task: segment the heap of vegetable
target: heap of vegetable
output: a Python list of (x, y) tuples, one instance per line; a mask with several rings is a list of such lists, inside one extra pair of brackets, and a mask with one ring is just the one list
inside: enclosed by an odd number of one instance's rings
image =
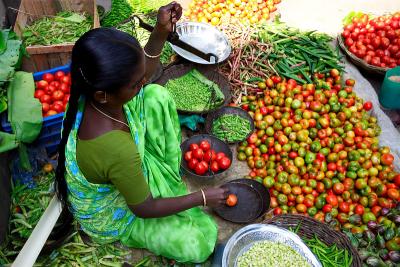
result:
[(184, 158), (188, 165), (188, 168), (198, 175), (209, 175), (224, 171), (228, 169), (231, 164), (231, 160), (222, 152), (215, 151), (214, 149), (211, 149), (211, 144), (206, 140), (202, 140), (199, 144), (193, 143), (190, 146), (188, 151), (184, 151)]
[(366, 14), (352, 12), (344, 20), (345, 25), (342, 35), (345, 44), (351, 53), (362, 59), (368, 64), (379, 67), (386, 68), (393, 68), (400, 65), (400, 11), (394, 14), (372, 18)]
[(129, 5), (128, 0), (113, 0), (112, 3), (111, 9), (101, 21), (101, 25), (104, 27), (111, 27), (116, 26), (122, 21), (128, 18), (132, 15), (133, 11), (132, 7)]
[(261, 241), (263, 242), (258, 242), (251, 246), (249, 250), (244, 253), (238, 258), (237, 265), (239, 267), (259, 267), (272, 266), (277, 267), (300, 266), (311, 266), (300, 254), (290, 247), (284, 244), (268, 241)]
[(177, 79), (169, 80), (165, 86), (172, 96), (176, 104), (176, 108), (181, 111), (194, 112), (201, 112), (212, 109), (221, 105), (224, 101), (224, 96), (219, 87), (213, 82), (204, 77), (200, 72), (194, 69)]
[[(239, 160), (246, 161), (251, 171), (249, 176), (261, 182), (271, 191), (271, 206), (274, 210), (274, 214), (287, 213), (296, 213), (307, 214), (321, 221), (325, 221), (337, 229), (341, 226), (356, 231), (363, 231), (369, 221), (378, 221), (381, 209), (393, 207), (400, 198), (400, 175), (394, 171), (393, 163), (394, 158), (388, 147), (379, 147), (379, 139), (380, 129), (375, 118), (368, 113), (372, 105), (363, 105), (363, 101), (353, 93), (354, 80), (348, 79), (343, 85), (338, 70), (333, 70), (325, 74), (314, 74), (313, 83), (300, 85), (293, 79), (286, 80), (278, 76), (273, 76), (265, 80), (266, 89), (261, 94), (242, 97), (242, 108), (249, 111), (255, 122), (256, 131), (237, 147)], [(354, 214), (362, 216), (362, 223), (350, 220)]]
[(228, 0), (215, 0), (211, 1), (205, 0), (194, 0), (189, 4), (189, 9), (185, 12), (185, 16), (189, 18), (189, 20), (207, 23), (211, 23), (213, 26), (218, 25), (222, 22), (230, 23), (233, 20), (249, 24), (264, 23), (269, 19), (271, 14), (277, 10), (276, 4), (280, 4), (281, 0)]
[[(367, 228), (363, 233), (356, 229), (354, 230), (350, 228), (344, 230), (345, 233), (351, 241), (353, 246), (357, 248), (362, 259), (367, 266), (397, 266), (400, 262), (400, 203), (398, 203), (395, 208), (391, 209), (385, 208), (381, 209), (379, 213), (380, 216), (377, 221), (368, 221)], [(361, 219), (355, 218), (360, 224)]]
[(53, 74), (51, 73), (47, 73), (43, 74), (42, 79), (35, 83), (36, 89), (34, 95), (35, 98), (39, 99), (42, 105), (42, 116), (45, 117), (54, 115), (65, 111), (70, 95), (70, 88), (71, 82), (70, 73), (65, 73), (62, 71), (58, 71)]
[(246, 119), (238, 115), (231, 114), (227, 114), (219, 117), (213, 122), (212, 129), (212, 133), (220, 139), (229, 142), (236, 142), (241, 141), (246, 138), (246, 136), (250, 133), (251, 129), (250, 122)]
[(74, 42), (81, 36), (92, 28), (93, 23), (93, 19), (85, 14), (81, 14), (67, 11), (63, 11), (52, 17), (44, 17), (36, 21), (31, 25), (25, 27), (22, 35), (25, 46), (38, 45), (50, 45)]
[[(20, 251), (44, 212), (54, 194), (50, 191), (54, 180), (54, 172), (51, 164), (46, 164), (43, 168), (43, 172), (38, 175), (35, 181), (36, 187), (27, 189), (25, 185), (15, 185), (12, 190), (12, 209), (10, 223), (10, 232), (7, 238), (7, 242), (0, 249), (0, 265), (4, 266), (12, 263), (17, 255)], [(90, 242), (85, 244), (79, 235), (77, 226), (74, 222), (74, 230), (61, 247), (55, 250), (49, 255), (43, 255), (39, 257), (34, 266), (121, 266), (130, 251), (114, 244), (101, 245)]]
[[(305, 32), (287, 26), (276, 18), (274, 23), (262, 25), (257, 27), (250, 28), (239, 25), (230, 25), (222, 27), (230, 39), (233, 45), (233, 51), (227, 63), (222, 66), (222, 70), (229, 79), (232, 87), (232, 93), (236, 103), (240, 103), (240, 96), (249, 94), (260, 93), (266, 88), (265, 80), (272, 75), (278, 75), (284, 78), (293, 79), (299, 84), (312, 83), (314, 74), (317, 73), (328, 73), (331, 69), (344, 70), (340, 63), (340, 56), (338, 51), (334, 51), (329, 43), (333, 39), (327, 35), (314, 32)], [(254, 82), (259, 82), (258, 87)]]

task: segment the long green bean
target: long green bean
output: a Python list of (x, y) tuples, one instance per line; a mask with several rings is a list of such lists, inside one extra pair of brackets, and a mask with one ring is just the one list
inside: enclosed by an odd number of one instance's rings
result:
[(249, 134), (251, 130), (251, 126), (250, 122), (246, 119), (238, 115), (231, 114), (227, 114), (219, 117), (213, 122), (212, 129), (212, 133), (219, 138), (228, 142), (235, 142), (242, 141)]
[(26, 46), (37, 45), (49, 45), (60, 44), (70, 42), (74, 42), (81, 36), (92, 28), (93, 22), (92, 18), (89, 16), (66, 11), (58, 13), (55, 17), (45, 17), (35, 21), (32, 25), (26, 27), (23, 32), (23, 39)]

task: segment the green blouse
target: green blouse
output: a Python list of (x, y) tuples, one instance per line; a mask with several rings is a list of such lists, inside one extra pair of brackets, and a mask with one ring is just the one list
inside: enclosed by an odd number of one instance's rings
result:
[(77, 142), (76, 153), (77, 161), (80, 169), (86, 178), (91, 183), (100, 184), (113, 183), (125, 199), (128, 204), (133, 205), (138, 204), (147, 199), (150, 193), (149, 187), (142, 172), (140, 155), (130, 133), (120, 130), (114, 130), (106, 133), (93, 139), (87, 140), (82, 140), (78, 138)]

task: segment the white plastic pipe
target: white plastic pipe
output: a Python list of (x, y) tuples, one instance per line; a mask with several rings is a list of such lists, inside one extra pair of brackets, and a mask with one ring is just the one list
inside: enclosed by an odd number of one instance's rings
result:
[(61, 203), (55, 195), (49, 204), (49, 205), (43, 214), (40, 219), (29, 238), (26, 242), (11, 267), (29, 267), (33, 266), (51, 232), (55, 225), (61, 213), (62, 209)]

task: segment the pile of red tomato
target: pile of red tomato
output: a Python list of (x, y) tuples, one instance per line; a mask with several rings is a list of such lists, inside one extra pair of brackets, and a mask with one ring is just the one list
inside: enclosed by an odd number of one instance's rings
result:
[(71, 78), (69, 73), (67, 74), (62, 71), (58, 71), (54, 74), (48, 73), (43, 74), (42, 80), (35, 82), (35, 87), (36, 89), (34, 95), (35, 98), (39, 99), (42, 105), (42, 113), (43, 117), (49, 116), (64, 112), (69, 99), (70, 94)]
[(353, 18), (353, 23), (345, 26), (342, 34), (345, 44), (351, 53), (362, 59), (368, 64), (384, 68), (393, 68), (400, 64), (400, 11), (394, 14), (370, 19), (365, 13), (361, 18), (357, 17)]
[(314, 82), (310, 84), (300, 85), (293, 79), (286, 80), (276, 75), (257, 85), (264, 94), (246, 96), (242, 97), (241, 107), (249, 113), (255, 121), (256, 131), (245, 141), (238, 145), (237, 156), (239, 160), (246, 161), (251, 170), (249, 177), (263, 183), (271, 192), (271, 206), (274, 210), (274, 214), (289, 213), (307, 214), (323, 222), (328, 213), (343, 226), (356, 229), (362, 226), (352, 224), (349, 218), (354, 214), (360, 215), (365, 223), (379, 220), (381, 208), (391, 208), (400, 198), (400, 175), (393, 170), (393, 157), (388, 147), (379, 147), (378, 138), (380, 131), (376, 118), (369, 115), (367, 111), (373, 108), (370, 102), (363, 103), (353, 92), (354, 80), (348, 79), (342, 86), (340, 73), (336, 70), (332, 70), (328, 74), (314, 74)]
[(197, 175), (204, 175), (211, 170), (212, 173), (216, 173), (222, 170), (225, 170), (229, 168), (231, 164), (231, 160), (222, 152), (217, 152), (210, 147), (210, 142), (204, 140), (199, 143), (200, 144), (192, 143), (189, 148), (189, 151), (185, 152), (184, 158), (188, 165), (189, 169), (193, 170)]
[(270, 18), (270, 14), (277, 10), (276, 4), (280, 4), (281, 0), (193, 0), (189, 5), (189, 9), (185, 12), (185, 16), (189, 18), (191, 21), (195, 21), (207, 23), (210, 23), (215, 26), (220, 24), (222, 18), (230, 18), (232, 17), (237, 19), (244, 23), (264, 23)]

